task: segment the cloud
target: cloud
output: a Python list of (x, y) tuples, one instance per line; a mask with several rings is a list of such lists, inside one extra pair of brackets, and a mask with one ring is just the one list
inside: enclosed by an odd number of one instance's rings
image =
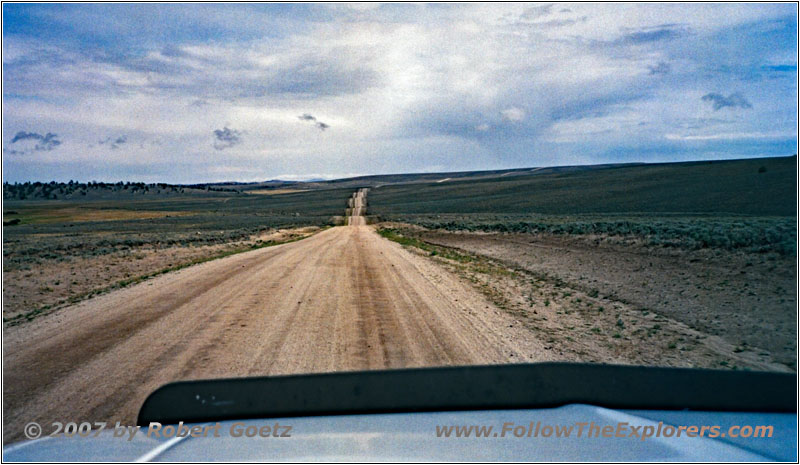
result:
[(213, 145), (216, 150), (223, 150), (232, 147), (241, 143), (241, 138), (242, 132), (225, 126), (223, 129), (217, 129), (213, 131), (215, 140)]
[[(430, 5), (395, 4), (357, 13), (320, 4), (247, 4), (207, 6), (87, 4), (65, 7), (52, 4), (5, 4), (6, 29), (3, 36), (3, 87), (5, 148), (32, 151), (38, 139), (11, 140), (18, 129), (56, 132), (64, 143), (51, 151), (33, 152), (37, 156), (11, 157), (3, 169), (11, 181), (50, 177), (107, 179), (113, 176), (177, 182), (269, 178), (277, 173), (334, 173), (355, 171), (367, 165), (372, 173), (527, 166), (535, 149), (538, 164), (668, 159), (678, 145), (663, 135), (756, 134), (774, 130), (796, 132), (796, 8), (790, 4), (474, 4)], [(691, 156), (743, 156), (756, 152), (766, 154), (795, 153), (796, 137), (785, 139), (745, 139), (710, 141)], [(739, 89), (753, 110), (738, 106), (713, 112), (714, 100), (700, 100), (705, 93), (724, 91), (723, 99)], [(695, 130), (687, 126), (690, 116), (722, 116), (731, 123), (708, 123)], [(114, 152), (111, 145), (122, 133), (129, 139)], [(236, 152), (221, 163), (218, 151)], [(136, 157), (121, 156), (136, 147)]]
[(709, 93), (702, 97), (703, 101), (711, 102), (713, 109), (716, 111), (726, 107), (748, 109), (752, 108), (752, 104), (742, 95), (739, 93), (735, 93), (731, 94), (727, 97), (718, 93)]
[(797, 72), (797, 65), (791, 64), (780, 64), (782, 65), (777, 65), (763, 66), (762, 69), (770, 71), (781, 72)]
[(107, 144), (114, 150), (118, 149), (123, 144), (127, 143), (128, 139), (126, 135), (122, 135), (116, 138), (108, 137), (104, 140), (98, 141), (98, 144), (103, 145)]
[(663, 24), (661, 25), (643, 28), (625, 33), (618, 41), (622, 43), (635, 45), (674, 39), (678, 38), (687, 34), (688, 30), (685, 25), (675, 24)]
[(753, 132), (731, 133), (719, 133), (694, 135), (666, 134), (665, 138), (671, 140), (699, 141), (718, 140), (733, 140), (774, 139), (789, 139), (795, 136), (792, 132), (772, 131), (768, 132)]
[(534, 29), (542, 31), (559, 28), (585, 22), (590, 18), (586, 15), (578, 16), (564, 14), (572, 13), (571, 9), (561, 9), (556, 13), (553, 12), (553, 4), (530, 7), (517, 16), (509, 14), (500, 19), (507, 22), (512, 26), (519, 27), (523, 30), (532, 30)]
[(119, 92), (130, 94), (145, 93), (184, 97), (191, 96), (201, 107), (204, 101), (255, 98), (281, 95), (291, 98), (312, 98), (356, 94), (377, 84), (381, 77), (369, 66), (371, 50), (358, 50), (350, 46), (334, 53), (327, 44), (310, 44), (311, 49), (319, 49), (319, 53), (311, 53), (294, 41), (306, 40), (290, 36), (279, 40), (280, 45), (272, 45), (270, 41), (236, 42), (232, 43), (178, 44), (158, 47), (139, 54), (125, 52), (107, 53), (82, 48), (42, 47), (38, 44), (27, 49), (21, 59), (5, 59), (3, 86), (10, 85), (18, 92), (33, 94), (41, 93), (44, 85), (48, 86), (46, 93), (72, 97), (98, 95)]
[(651, 75), (659, 75), (668, 74), (671, 70), (671, 66), (668, 64), (670, 63), (662, 62), (657, 63), (659, 64), (648, 66), (650, 76)]
[[(33, 142), (34, 144), (31, 149), (35, 151), (50, 151), (63, 143), (58, 139), (58, 135), (49, 132), (44, 135), (34, 132), (18, 131), (11, 141), (11, 144), (15, 144), (27, 141)], [(24, 153), (26, 150), (19, 151), (13, 150), (14, 153)]]
[(504, 119), (511, 122), (517, 122), (522, 121), (525, 117), (525, 112), (521, 109), (516, 107), (512, 107), (501, 111), (501, 114)]
[(530, 20), (540, 18), (549, 15), (553, 7), (553, 4), (544, 5), (531, 7), (527, 9), (520, 15), (520, 19), (526, 20)]
[(301, 121), (314, 122), (316, 127), (323, 131), (331, 126), (321, 121), (317, 120), (317, 118), (310, 114), (306, 113), (298, 117)]
[(14, 137), (11, 141), (11, 143), (17, 143), (18, 141), (31, 139), (36, 140), (40, 140), (44, 137), (38, 133), (19, 131)]

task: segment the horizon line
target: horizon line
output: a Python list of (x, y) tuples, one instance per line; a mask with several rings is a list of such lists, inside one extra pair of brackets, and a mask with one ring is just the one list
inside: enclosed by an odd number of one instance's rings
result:
[[(429, 171), (365, 174), (338, 178), (334, 177), (326, 179), (317, 175), (309, 175), (307, 179), (301, 179), (293, 180), (277, 178), (266, 179), (257, 181), (239, 181), (235, 180), (181, 183), (173, 183), (161, 181), (147, 182), (127, 180), (103, 181), (96, 180), (80, 181), (71, 179), (70, 181), (58, 181), (52, 180), (46, 181), (32, 180), (9, 182), (3, 179), (3, 185), (7, 184), (12, 185), (30, 183), (40, 183), (44, 184), (55, 183), (67, 184), (72, 181), (79, 184), (98, 183), (108, 184), (127, 183), (136, 183), (148, 185), (162, 184), (172, 186), (223, 185), (237, 184), (244, 185), (274, 182), (293, 183), (330, 183), (374, 177), (389, 176), (420, 175), (446, 175), (450, 174), (508, 172), (557, 168), (583, 167), (588, 166), (602, 167), (648, 165), (679, 164), (724, 162), (765, 159), (798, 157), (797, 153), (790, 155), (769, 155), (753, 157), (726, 158), (716, 159), (702, 159), (671, 161), (638, 161), (602, 163), (580, 163), (564, 165), (530, 166), (512, 168), (451, 171)], [(284, 175), (288, 176), (301, 176), (299, 175)]]

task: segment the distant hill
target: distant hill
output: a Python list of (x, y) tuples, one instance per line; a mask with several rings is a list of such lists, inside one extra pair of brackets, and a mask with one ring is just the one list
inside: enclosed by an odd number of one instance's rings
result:
[(7, 200), (107, 200), (185, 196), (233, 196), (253, 194), (286, 193), (326, 189), (353, 189), (371, 186), (370, 211), (388, 213), (464, 213), (487, 212), (530, 213), (701, 212), (761, 213), (767, 215), (795, 215), (797, 156), (775, 158), (647, 164), (637, 163), (523, 168), (500, 170), (374, 175), (332, 180), (237, 182), (202, 183), (187, 185), (129, 182), (107, 183), (91, 182), (3, 184), (3, 198)]
[(505, 177), (527, 176), (534, 173), (539, 174), (558, 172), (572, 172), (596, 169), (607, 167), (635, 166), (639, 163), (628, 163), (626, 164), (613, 164), (548, 167), (537, 167), (496, 170), (452, 172), (418, 173), (371, 175), (325, 181), (313, 183), (305, 182), (306, 185), (311, 184), (316, 188), (345, 187), (376, 187), (386, 185), (424, 183), (434, 182), (439, 184), (458, 180), (459, 181), (500, 178)]
[(387, 183), (400, 180), (402, 176), (370, 177), (370, 181), (382, 180), (385, 184), (369, 191), (369, 210), (372, 214), (503, 213), (581, 214), (588, 213), (722, 213), (730, 214), (796, 216), (797, 186), (797, 156), (736, 160), (624, 165), (602, 165), (532, 169), (525, 173), (515, 170), (513, 176), (487, 172), (468, 174), (458, 177), (453, 173), (436, 175), (452, 178), (445, 182), (419, 182), (415, 184)]

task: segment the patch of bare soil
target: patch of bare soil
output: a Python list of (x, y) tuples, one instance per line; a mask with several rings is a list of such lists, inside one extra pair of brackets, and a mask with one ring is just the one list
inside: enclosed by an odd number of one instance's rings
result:
[(146, 276), (171, 268), (175, 268), (245, 249), (270, 241), (283, 242), (313, 234), (318, 228), (302, 228), (270, 231), (247, 240), (221, 244), (197, 246), (172, 246), (166, 247), (150, 246), (136, 247), (103, 255), (79, 257), (67, 256), (42, 261), (22, 269), (5, 269), (3, 276), (3, 321), (21, 321), (15, 317), (39, 310), (46, 312), (57, 306), (83, 299), (121, 283), (137, 281)]
[(549, 343), (549, 350), (558, 351), (565, 359), (651, 365), (796, 371), (796, 330), (795, 257), (707, 250), (692, 251), (619, 244), (597, 238), (582, 238), (546, 235), (478, 234), (425, 231), (416, 228), (405, 231), (425, 241), (490, 259), (507, 273), (475, 272), (474, 267), (460, 264), (461, 272), (513, 314), (521, 318), (529, 329)]

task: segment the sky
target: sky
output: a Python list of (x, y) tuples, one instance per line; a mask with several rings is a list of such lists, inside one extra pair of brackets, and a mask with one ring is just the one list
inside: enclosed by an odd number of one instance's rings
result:
[(484, 4), (3, 4), (2, 144), (4, 181), (130, 181), (184, 183), (337, 178), (369, 174), (479, 170), (598, 163), (704, 160), (791, 155), (797, 153), (797, 4), (572, 4), (568, 3)]

